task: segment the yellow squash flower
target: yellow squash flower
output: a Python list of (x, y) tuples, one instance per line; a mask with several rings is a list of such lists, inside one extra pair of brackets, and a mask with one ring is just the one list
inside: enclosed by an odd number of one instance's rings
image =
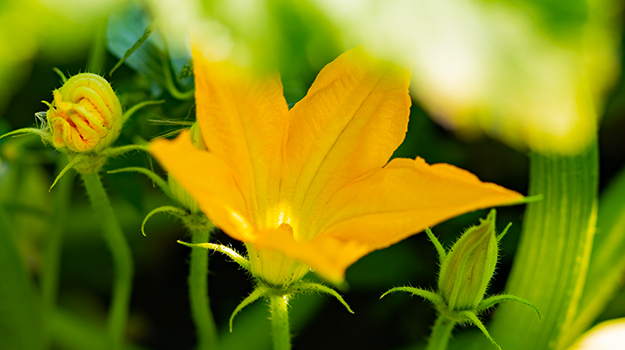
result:
[(54, 100), (49, 106), (46, 116), (52, 135), (52, 143), (57, 148), (64, 148), (77, 153), (89, 152), (98, 153), (113, 143), (120, 134), (123, 122), (122, 109), (119, 99), (108, 82), (102, 77), (96, 74), (88, 73), (80, 73), (67, 80), (61, 88), (53, 92)]
[(342, 55), (323, 69), (304, 98), (289, 110), (283, 95), (283, 89), (278, 75), (263, 76), (226, 62), (211, 62), (195, 49), (193, 54), (196, 90), (197, 118), (207, 150), (194, 148), (189, 132), (183, 132), (175, 141), (159, 140), (152, 142), (149, 149), (161, 163), (197, 201), (202, 211), (223, 231), (246, 244), (252, 273), (257, 279), (274, 286), (286, 287), (296, 282), (311, 269), (331, 282), (340, 283), (347, 267), (369, 252), (386, 247), (439, 222), (472, 210), (521, 201), (522, 195), (494, 184), (484, 183), (471, 173), (447, 164), (428, 165), (422, 158), (388, 160), (405, 137), (411, 101), (408, 93), (409, 73), (397, 67), (370, 57), (360, 49), (353, 49)]

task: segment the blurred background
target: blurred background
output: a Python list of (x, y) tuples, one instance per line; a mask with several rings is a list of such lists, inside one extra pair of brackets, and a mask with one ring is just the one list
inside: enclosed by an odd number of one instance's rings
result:
[[(625, 85), (622, 77), (623, 3), (613, 0), (447, 0), (288, 1), (284, 0), (147, 1), (1, 0), (0, 5), (0, 133), (35, 125), (35, 113), (46, 109), (41, 100), (51, 101), (53, 89), (62, 86), (54, 67), (69, 75), (88, 71), (107, 75), (125, 108), (145, 100), (165, 99), (165, 104), (141, 110), (127, 122), (116, 145), (129, 144), (138, 136), (147, 140), (176, 133), (195, 118), (190, 70), (189, 32), (197, 33), (213, 51), (259, 69), (279, 69), (289, 106), (303, 97), (320, 69), (350, 47), (361, 45), (372, 54), (412, 69), (413, 105), (407, 138), (394, 156), (423, 158), (429, 163), (446, 162), (468, 170), (482, 179), (527, 194), (529, 151), (575, 154), (584, 148), (598, 128), (600, 149), (600, 191), (606, 187), (625, 166)], [(350, 314), (337, 302), (322, 295), (302, 295), (293, 300), (292, 323), (295, 349), (401, 349), (423, 344), (436, 314), (424, 301), (399, 294), (378, 301), (380, 295), (393, 286), (409, 285), (434, 288), (438, 268), (435, 250), (425, 235), (419, 234), (388, 248), (366, 256), (346, 271), (349, 288), (341, 292), (356, 314)], [(166, 215), (156, 215), (146, 224), (146, 238), (140, 232), (141, 221), (151, 209), (172, 203), (146, 178), (132, 174), (104, 174), (104, 182), (132, 248), (136, 270), (127, 337), (130, 349), (192, 349), (196, 341), (187, 298), (188, 249), (175, 241), (188, 238), (182, 223)], [(71, 199), (65, 218), (56, 308), (48, 330), (53, 349), (103, 349), (113, 264), (81, 184), (73, 177), (68, 183)], [(35, 136), (0, 139), (0, 203), (13, 223), (14, 235), (36, 291), (40, 288), (50, 227), (55, 218), (55, 189), (47, 191), (58, 172), (56, 164), (61, 156)], [(246, 274), (222, 255), (211, 254), (209, 284), (212, 307), (221, 333), (223, 349), (271, 349), (267, 306), (259, 302), (241, 312), (234, 321), (234, 333), (227, 333), (227, 321), (237, 304), (252, 290)], [(489, 292), (502, 292), (518, 242), (524, 206), (499, 208), (498, 228), (514, 223), (502, 246), (502, 258)], [(461, 232), (487, 214), (478, 210), (432, 228), (448, 247)], [(130, 166), (152, 167), (163, 173), (146, 154), (135, 153), (109, 161), (106, 170)], [(625, 291), (621, 290), (600, 319), (625, 316)], [(148, 29), (152, 35), (112, 74), (108, 73)], [(212, 240), (244, 250), (240, 244), (217, 230)], [(456, 338), (473, 335), (474, 329), (458, 330)]]

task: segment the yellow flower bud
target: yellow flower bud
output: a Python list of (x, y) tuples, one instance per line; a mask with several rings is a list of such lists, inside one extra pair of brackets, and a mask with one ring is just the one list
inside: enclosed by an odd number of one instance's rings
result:
[(447, 304), (447, 308), (451, 311), (473, 310), (477, 308), (485, 294), (490, 280), (494, 273), (498, 257), (498, 241), (495, 231), (495, 212), (493, 209), (485, 220), (481, 220), (481, 224), (469, 228), (454, 245), (442, 264), (438, 282), (439, 292)]
[(53, 145), (57, 148), (65, 148), (73, 152), (81, 153), (88, 152), (96, 153), (102, 150), (114, 142), (120, 134), (122, 125), (122, 109), (118, 98), (108, 82), (101, 76), (90, 73), (80, 73), (67, 80), (61, 88), (53, 92), (54, 99), (46, 115), (49, 127), (51, 131)]

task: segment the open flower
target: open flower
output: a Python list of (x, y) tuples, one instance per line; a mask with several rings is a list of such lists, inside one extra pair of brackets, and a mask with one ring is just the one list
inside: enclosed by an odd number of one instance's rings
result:
[(343, 281), (346, 268), (369, 252), (386, 247), (439, 222), (472, 210), (520, 201), (522, 195), (494, 184), (483, 183), (470, 173), (447, 164), (428, 165), (422, 158), (388, 160), (403, 140), (407, 129), (410, 101), (408, 92), (409, 74), (400, 68), (372, 58), (360, 49), (353, 49), (342, 55), (323, 69), (305, 97), (289, 111), (278, 75), (261, 76), (226, 62), (211, 62), (194, 49), (197, 117), (207, 151), (194, 148), (189, 132), (184, 132), (174, 141), (158, 140), (151, 143), (150, 150), (163, 165), (197, 201), (200, 207), (217, 226), (234, 238), (246, 243), (252, 272), (260, 281), (277, 286), (288, 286), (297, 281), (311, 269), (330, 281), (337, 283)]

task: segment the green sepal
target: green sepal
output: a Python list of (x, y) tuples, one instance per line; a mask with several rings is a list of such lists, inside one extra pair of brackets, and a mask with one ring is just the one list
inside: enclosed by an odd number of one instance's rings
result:
[(437, 251), (438, 259), (439, 259), (439, 263), (442, 267), (442, 265), (446, 258), (447, 254), (444, 248), (440, 242), (429, 228), (426, 228), (425, 231), (427, 235), (430, 240), (434, 245)]
[(49, 141), (50, 135), (45, 129), (33, 128), (22, 128), (0, 135), (0, 139), (10, 136), (33, 135), (37, 135), (41, 137), (44, 142), (44, 143)]
[(187, 212), (182, 209), (176, 207), (170, 206), (162, 206), (154, 209), (147, 214), (143, 221), (141, 225), (141, 231), (144, 236), (146, 236), (145, 232), (144, 231), (144, 227), (149, 218), (158, 213), (167, 213), (175, 216), (181, 219), (183, 219), (187, 214)]
[(138, 167), (127, 167), (113, 170), (106, 172), (109, 174), (115, 174), (125, 172), (137, 172), (145, 175), (150, 178), (153, 182), (155, 184), (161, 189), (164, 194), (173, 199), (171, 192), (168, 185), (166, 181), (158, 175), (152, 171), (146, 168)]
[[(62, 83), (64, 84), (66, 83), (68, 79), (67, 78), (61, 70), (54, 66), (53, 71), (58, 74), (61, 79)], [(45, 102), (43, 103), (48, 103), (46, 102)]]
[(502, 302), (507, 301), (516, 301), (531, 307), (535, 310), (540, 320), (543, 318), (538, 308), (532, 303), (522, 298), (511, 295), (502, 294), (500, 295), (494, 295), (487, 298), (482, 301), (478, 306), (476, 310), (479, 314), (480, 313)]
[(164, 100), (153, 100), (149, 101), (144, 101), (135, 105), (127, 110), (122, 116), (122, 122), (126, 122), (134, 113), (140, 109), (149, 105), (152, 105), (161, 104), (167, 101)]
[(219, 244), (209, 243), (197, 243), (197, 244), (185, 242), (180, 240), (176, 241), (183, 245), (193, 248), (202, 248), (212, 250), (224, 254), (228, 256), (235, 262), (240, 266), (246, 270), (251, 271), (250, 261), (244, 257), (233, 249)]
[(407, 292), (421, 297), (429, 301), (438, 308), (446, 305), (444, 299), (438, 294), (434, 292), (419, 288), (415, 287), (407, 287), (395, 287), (389, 290), (383, 294), (380, 298), (381, 299), (387, 295), (392, 293), (399, 292)]
[(464, 317), (472, 324), (479, 328), (486, 337), (486, 338), (490, 340), (492, 344), (494, 344), (497, 348), (501, 350), (501, 348), (490, 335), (486, 328), (473, 311), (463, 311), (459, 314)]
[(507, 233), (509, 229), (512, 225), (511, 221), (498, 236), (497, 234), (497, 241), (500, 242)]
[(149, 152), (149, 147), (146, 145), (142, 145), (135, 144), (131, 145), (128, 145), (116, 147), (111, 147), (106, 149), (100, 153), (103, 156), (109, 157), (113, 157), (117, 156), (133, 151), (142, 151)]
[(57, 176), (53, 182), (49, 189), (49, 193), (52, 189), (57, 183), (67, 172), (84, 159), (84, 157), (80, 155), (79, 155), (71, 159), (71, 160), (61, 171)]
[[(268, 295), (266, 290), (262, 287), (257, 287), (254, 291), (241, 302), (235, 309), (231, 315), (229, 322), (229, 331), (232, 332), (233, 330), (233, 321), (235, 316), (244, 308), (259, 299)], [(178, 242), (187, 245), (183, 242)]]
[(319, 283), (311, 282), (301, 282), (293, 285), (294, 292), (319, 292), (327, 294), (332, 296), (336, 298), (350, 313), (355, 314), (350, 307), (339, 293), (333, 289), (329, 287)]

